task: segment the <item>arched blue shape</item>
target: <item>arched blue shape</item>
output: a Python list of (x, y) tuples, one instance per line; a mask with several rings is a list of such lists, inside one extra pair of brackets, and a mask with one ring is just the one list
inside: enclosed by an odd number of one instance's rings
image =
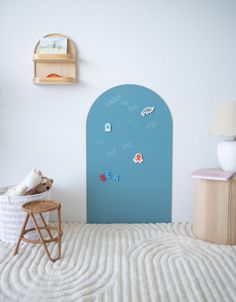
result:
[[(172, 176), (172, 120), (170, 112), (164, 101), (153, 91), (142, 86), (134, 85), (122, 85), (112, 88), (100, 95), (90, 109), (87, 120), (87, 222), (92, 223), (138, 223), (171, 222)], [(143, 163), (135, 163), (134, 158), (138, 152), (143, 156)], [(143, 111), (146, 107), (152, 107), (147, 110)]]

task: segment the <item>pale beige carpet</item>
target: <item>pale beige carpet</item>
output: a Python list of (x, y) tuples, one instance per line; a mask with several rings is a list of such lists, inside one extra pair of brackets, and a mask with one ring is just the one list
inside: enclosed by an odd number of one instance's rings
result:
[(63, 224), (64, 233), (62, 248), (62, 259), (54, 263), (49, 262), (42, 247), (36, 245), (22, 244), (19, 255), (12, 257), (13, 244), (0, 242), (0, 300), (5, 302), (12, 301), (30, 302), (59, 301), (135, 302), (159, 302), (177, 301), (181, 302), (196, 301), (201, 302), (214, 301), (218, 302), (229, 301), (236, 301), (236, 247), (214, 245), (194, 239), (191, 228), (191, 224), (126, 224), (102, 225), (74, 224)]

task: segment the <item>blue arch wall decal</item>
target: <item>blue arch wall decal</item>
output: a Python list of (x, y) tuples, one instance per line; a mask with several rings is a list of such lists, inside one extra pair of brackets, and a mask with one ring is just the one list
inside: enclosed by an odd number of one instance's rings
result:
[[(143, 86), (127, 84), (114, 87), (100, 95), (90, 109), (87, 120), (87, 222), (92, 223), (140, 223), (171, 222), (172, 190), (172, 118), (167, 105), (155, 92)], [(141, 153), (143, 161), (141, 163), (141, 157), (137, 155), (136, 164), (134, 159), (136, 153)]]

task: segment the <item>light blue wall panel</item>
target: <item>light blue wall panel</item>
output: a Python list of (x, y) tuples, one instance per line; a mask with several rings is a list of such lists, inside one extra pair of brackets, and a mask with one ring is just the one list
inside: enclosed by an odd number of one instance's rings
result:
[[(159, 222), (171, 222), (172, 173), (172, 120), (170, 112), (164, 101), (153, 91), (144, 87), (136, 85), (122, 85), (110, 89), (102, 94), (91, 107), (87, 120), (87, 219), (89, 223), (118, 223)], [(143, 163), (135, 163), (133, 159), (136, 153), (141, 153), (143, 157)], [(145, 107), (155, 107), (154, 111), (142, 117), (141, 113)], [(111, 131), (105, 131), (105, 123), (111, 124)]]

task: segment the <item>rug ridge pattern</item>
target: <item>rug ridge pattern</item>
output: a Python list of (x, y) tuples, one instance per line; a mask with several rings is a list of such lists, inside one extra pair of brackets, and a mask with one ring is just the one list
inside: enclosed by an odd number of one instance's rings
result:
[[(121, 302), (143, 302), (194, 301), (198, 302), (213, 301), (230, 302), (236, 300), (236, 247), (215, 245), (195, 239), (192, 233), (192, 225), (188, 223), (156, 224), (117, 224), (105, 225), (69, 223), (63, 223), (64, 234), (62, 244), (62, 259), (54, 263), (49, 262), (42, 247), (36, 245), (22, 244), (18, 255), (13, 258), (12, 253), (14, 245), (0, 241), (0, 301), (8, 302), (13, 301), (22, 301), (26, 302), (37, 301), (47, 302), (51, 301), (68, 302), (72, 301)], [(56, 246), (50, 245), (51, 253), (56, 253)]]

